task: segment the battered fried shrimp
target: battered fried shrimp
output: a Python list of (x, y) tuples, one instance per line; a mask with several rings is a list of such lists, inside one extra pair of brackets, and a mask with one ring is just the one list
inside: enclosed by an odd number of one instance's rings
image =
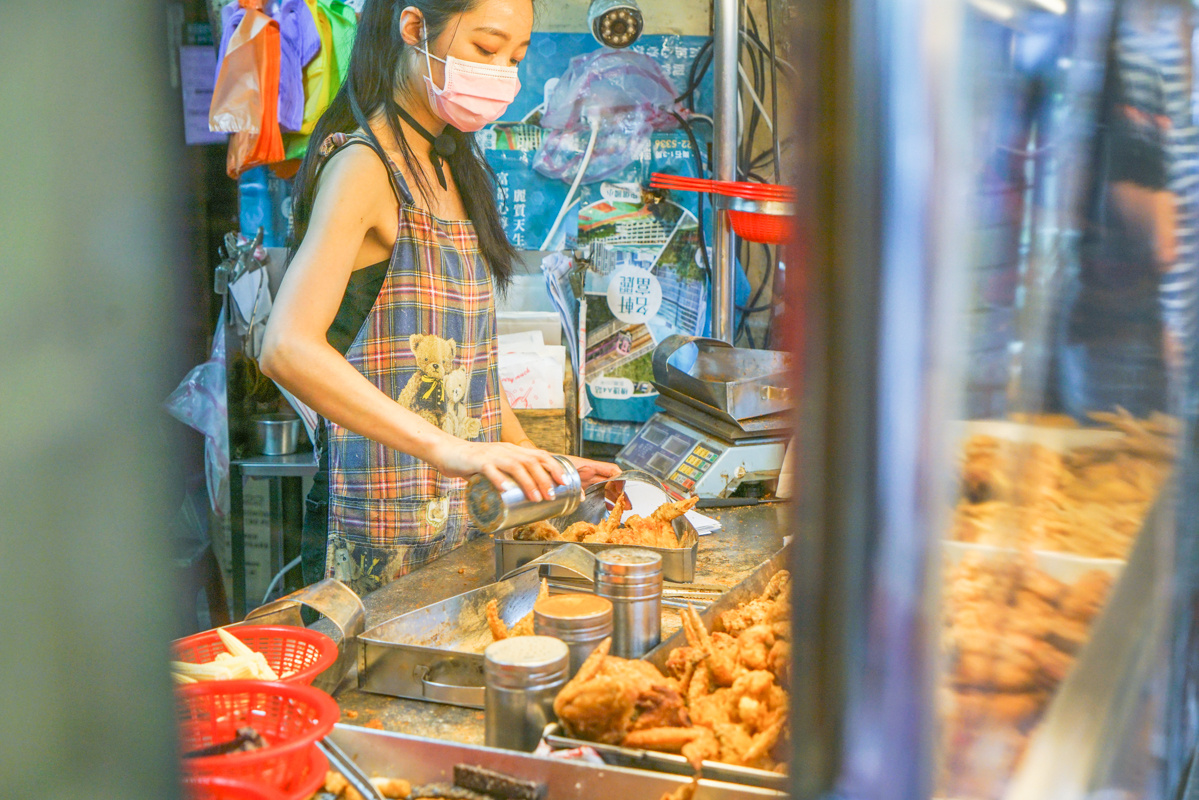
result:
[(585, 536), (581, 541), (589, 543), (611, 543), (613, 535), (620, 526), (624, 514), (631, 508), (631, 503), (623, 492), (616, 500), (613, 508), (607, 517), (599, 523), (594, 532)]
[[(531, 611), (523, 617), (509, 630), (498, 613), (498, 601), (494, 599), (489, 601), (486, 607), (486, 616), (493, 638), (497, 641), (518, 636), (530, 636), (534, 634), (534, 615)], [(546, 579), (542, 579), (538, 594), (537, 602), (549, 596), (548, 583)]]
[(761, 670), (767, 668), (767, 662), (771, 649), (775, 642), (775, 636), (771, 626), (763, 624), (759, 624), (746, 629), (737, 637), (738, 655), (741, 664), (751, 670)]

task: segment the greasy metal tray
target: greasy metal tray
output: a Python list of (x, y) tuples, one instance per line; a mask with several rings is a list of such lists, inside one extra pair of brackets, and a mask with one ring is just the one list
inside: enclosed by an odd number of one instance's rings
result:
[[(677, 776), (610, 766), (598, 766), (578, 761), (541, 757), (519, 752), (456, 743), (338, 724), (329, 736), (368, 774), (406, 779), (414, 786), (432, 783), (453, 783), (455, 765), (468, 763), (542, 785), (545, 790), (543, 795), (558, 800), (584, 800), (607, 797), (654, 800), (689, 783), (691, 775)], [(782, 798), (781, 794), (763, 789), (703, 780), (696, 799), (755, 800)]]
[[(698, 549), (698, 533), (689, 520), (682, 516), (674, 520), (672, 524), (682, 546), (677, 548), (644, 548), (658, 553), (662, 556), (663, 576), (666, 581), (689, 583), (694, 581)], [(512, 529), (494, 534), (496, 578), (500, 579), (545, 553), (563, 545), (562, 541), (522, 541), (514, 539)], [(579, 508), (571, 514), (554, 518), (551, 522), (561, 530), (576, 522), (583, 521), (597, 523), (608, 514), (604, 496), (611, 480), (589, 487)], [(636, 471), (626, 471), (619, 480), (648, 482), (663, 489), (660, 482), (647, 474)], [(580, 543), (577, 545), (594, 553), (625, 545)]]
[(539, 571), (535, 568), (523, 571), (507, 579), (395, 617), (359, 635), (359, 689), (369, 692), (475, 708), (484, 708), (483, 651), (493, 640), (486, 618), (486, 606), (491, 599), (498, 600), (498, 610), (505, 623), (511, 626), (532, 610), (540, 585)]
[(655, 348), (652, 359), (654, 382), (720, 410), (737, 420), (752, 418), (788, 410), (794, 405), (790, 388), (792, 360), (790, 354), (773, 351), (736, 348), (720, 340), (674, 334)]
[[(553, 730), (547, 730), (545, 741), (556, 749), (568, 749), (584, 746), (592, 747), (610, 764), (677, 774), (693, 774), (690, 765), (681, 755), (600, 744), (567, 737), (556, 725)], [(789, 546), (785, 546), (699, 615), (711, 630), (713, 621), (718, 615), (760, 595), (774, 574), (788, 566)], [(707, 778), (786, 792), (789, 778), (773, 772), (709, 761), (702, 763), (701, 774)], [(664, 672), (666, 660), (673, 649), (687, 644), (681, 629), (643, 657)]]

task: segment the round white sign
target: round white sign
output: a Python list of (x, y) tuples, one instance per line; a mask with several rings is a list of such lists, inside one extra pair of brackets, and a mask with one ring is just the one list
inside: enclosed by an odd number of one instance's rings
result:
[(662, 304), (662, 293), (661, 286), (656, 276), (643, 268), (626, 266), (613, 273), (608, 284), (607, 297), (610, 310), (616, 318), (623, 322), (631, 324), (644, 323), (656, 314)]

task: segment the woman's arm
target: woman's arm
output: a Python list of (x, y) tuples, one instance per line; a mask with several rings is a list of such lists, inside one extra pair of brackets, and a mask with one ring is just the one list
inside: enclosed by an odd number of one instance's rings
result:
[[(501, 440), (521, 447), (536, 448), (536, 444), (528, 438), (518, 418), (511, 407), (505, 391), (501, 388), (500, 394), (501, 404)], [(616, 477), (622, 471), (614, 464), (596, 461), (569, 455), (565, 457), (570, 459), (578, 471), (584, 488), (600, 481)]]
[(353, 367), (328, 342), (326, 337), (344, 295), (359, 251), (370, 234), (394, 240), (394, 223), (388, 228), (387, 215), (394, 221), (396, 204), (384, 166), (368, 148), (354, 146), (334, 155), (325, 167), (307, 233), (287, 271), (271, 310), (259, 363), (262, 371), (332, 422), (385, 445), (422, 459), (449, 476), (462, 477), (481, 472), (499, 487), (513, 479), (531, 499), (538, 500), (562, 478), (561, 467), (549, 455), (508, 444), (468, 443), (443, 431), (392, 400)]

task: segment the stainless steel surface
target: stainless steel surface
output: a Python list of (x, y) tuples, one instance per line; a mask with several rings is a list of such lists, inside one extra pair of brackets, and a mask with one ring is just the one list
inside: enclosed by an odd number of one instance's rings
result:
[(570, 664), (570, 652), (567, 644), (553, 637), (535, 635), (511, 638), (495, 642), (487, 647), (484, 654), (485, 696), (485, 745), (495, 747), (502, 747), (530, 752), (537, 747), (543, 730), (554, 718), (553, 703), (558, 693), (567, 682)]
[[(452, 782), (454, 765), (468, 763), (546, 785), (548, 797), (558, 800), (594, 800), (598, 798), (622, 798), (626, 800), (654, 800), (689, 783), (690, 778), (611, 766), (599, 767), (577, 762), (531, 756), (513, 751), (463, 745), (339, 724), (329, 736), (368, 773), (408, 780), (414, 785)], [(784, 795), (768, 790), (704, 780), (695, 796), (696, 800), (749, 800), (753, 798), (779, 798)]]
[(244, 624), (277, 624), (304, 627), (300, 609), (307, 607), (320, 614), (337, 630), (338, 660), (314, 680), (313, 686), (331, 694), (339, 685), (357, 659), (359, 637), (364, 631), (365, 613), (362, 601), (348, 586), (332, 578), (327, 578), (250, 612), (244, 620)]
[(788, 354), (774, 351), (737, 348), (719, 340), (673, 334), (655, 348), (652, 361), (655, 385), (666, 387), (724, 412), (737, 421), (788, 411), (794, 403), (789, 390), (794, 359)]
[[(738, 64), (740, 60), (739, 7), (737, 0), (713, 0), (713, 67), (714, 79), (712, 163), (713, 178), (724, 181), (736, 181), (738, 132), (741, 124), (738, 113)], [(735, 238), (726, 214), (716, 213), (713, 224), (714, 234), (711, 285), (711, 329), (714, 338), (732, 343), (734, 334), (735, 276)]]
[[(592, 651), (605, 639), (611, 637), (613, 630), (613, 611), (611, 601), (589, 595), (565, 594), (539, 600), (534, 608), (534, 634), (556, 637), (566, 644), (570, 652), (569, 677), (573, 676)], [(551, 581), (550, 586), (552, 592), (554, 585)]]
[(540, 581), (536, 570), (528, 570), (512, 577), (400, 615), (371, 628), (360, 637), (359, 688), (371, 692), (478, 708), (482, 707), (483, 652), (494, 641), (484, 611), (489, 601), (496, 599), (500, 616), (509, 627), (531, 611), (537, 597)]
[(303, 426), (301, 420), (296, 416), (281, 414), (269, 414), (252, 417), (256, 448), (259, 453), (270, 456), (294, 454), (298, 447)]
[[(556, 750), (590, 747), (596, 750), (607, 764), (658, 773), (693, 776), (695, 770), (684, 757), (678, 754), (601, 744), (574, 739), (565, 735), (559, 725), (555, 725), (545, 733), (545, 741)], [(701, 765), (701, 778), (765, 790), (784, 792), (788, 789), (788, 777), (771, 772), (705, 760)]]
[(705, 432), (711, 437), (737, 444), (747, 441), (769, 440), (792, 434), (794, 428), (794, 417), (789, 413), (769, 414), (753, 418), (737, 419), (723, 411), (669, 387), (658, 385), (659, 395), (656, 405), (668, 414)]
[[(675, 519), (672, 524), (681, 546), (677, 548), (645, 548), (661, 555), (664, 578), (669, 581), (688, 582), (694, 580), (699, 537), (693, 525), (684, 516)], [(513, 539), (511, 531), (504, 531), (494, 536), (496, 577), (507, 575), (565, 543), (551, 541), (521, 541)], [(553, 524), (561, 530), (576, 522), (583, 521), (597, 523), (608, 515), (606, 495), (608, 482), (602, 482), (587, 488), (580, 506), (570, 514), (553, 519)], [(628, 481), (633, 480), (647, 482), (665, 491), (661, 482), (646, 472), (628, 471), (622, 475), (621, 480)], [(586, 543), (576, 545), (595, 554), (623, 545)]]
[(318, 467), (315, 454), (311, 452), (302, 452), (293, 454), (277, 456), (258, 455), (236, 460), (236, 462), (244, 478), (307, 477), (314, 475)]
[(333, 739), (327, 737), (317, 742), (317, 746), (327, 758), (332, 768), (341, 774), (358, 793), (366, 800), (383, 800), (383, 797), (353, 759), (347, 755)]
[[(494, 578), (493, 542), (482, 536), (363, 598), (369, 628), (399, 615), (491, 583)], [(781, 544), (783, 534), (790, 531), (790, 516), (779, 506), (762, 506), (754, 508), (720, 509), (712, 514), (726, 526), (724, 531), (700, 538), (697, 580), (707, 584), (721, 584), (730, 588), (776, 551)], [(479, 745), (483, 742), (483, 713), (478, 710), (368, 692), (358, 689), (356, 676), (349, 677), (335, 694), (346, 722), (380, 724), (387, 730)], [(674, 622), (671, 613), (663, 623)]]
[(650, 549), (616, 548), (596, 555), (595, 590), (597, 595), (609, 600), (613, 607), (613, 629), (611, 651), (613, 655), (626, 658), (638, 658), (655, 647), (661, 639), (662, 558)]
[(554, 497), (536, 502), (528, 499), (523, 490), (513, 482), (501, 491), (487, 478), (480, 474), (471, 477), (468, 483), (466, 504), (472, 520), (481, 532), (492, 533), (500, 529), (512, 528), (570, 514), (576, 510), (582, 502), (584, 496), (581, 477), (571, 461), (564, 456), (555, 456), (563, 468), (565, 483), (554, 488)]
[(553, 543), (557, 546), (503, 574), (498, 573), (499, 566), (497, 558), (497, 580), (503, 580), (517, 573), (532, 569), (536, 569), (541, 577), (562, 580), (576, 581), (581, 580), (591, 586), (594, 577), (595, 557), (593, 553), (582, 545), (571, 543)]

